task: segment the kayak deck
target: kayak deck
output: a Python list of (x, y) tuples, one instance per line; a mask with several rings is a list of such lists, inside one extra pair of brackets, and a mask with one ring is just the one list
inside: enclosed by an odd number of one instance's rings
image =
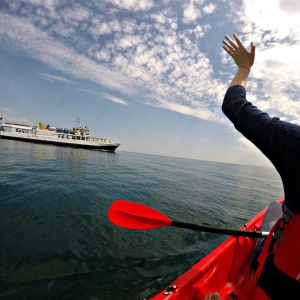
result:
[[(248, 299), (245, 295), (245, 288), (250, 279), (250, 263), (257, 239), (239, 236), (235, 237), (231, 236), (182, 275), (175, 280), (168, 288), (151, 298), (153, 300), (173, 300), (177, 299), (184, 300), (203, 300), (205, 296), (212, 292), (219, 292), (224, 300), (240, 299)], [(241, 230), (260, 230), (267, 207), (265, 208), (243, 226)], [(277, 201), (283, 203), (283, 197)]]

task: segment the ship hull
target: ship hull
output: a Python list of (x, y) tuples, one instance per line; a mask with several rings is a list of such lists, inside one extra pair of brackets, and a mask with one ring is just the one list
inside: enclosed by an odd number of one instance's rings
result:
[(20, 141), (33, 143), (51, 145), (66, 147), (77, 148), (92, 150), (104, 151), (113, 153), (119, 146), (119, 144), (109, 145), (91, 145), (87, 144), (71, 143), (62, 142), (51, 140), (40, 139), (34, 138), (28, 138), (13, 136), (4, 135), (0, 135), (0, 138), (3, 139), (15, 140)]

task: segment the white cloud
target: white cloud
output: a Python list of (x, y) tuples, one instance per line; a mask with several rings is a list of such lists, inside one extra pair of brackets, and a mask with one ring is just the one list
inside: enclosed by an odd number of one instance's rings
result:
[(113, 31), (112, 30), (108, 24), (103, 21), (102, 21), (99, 19), (93, 19), (92, 22), (92, 26), (89, 27), (87, 31), (96, 39), (98, 36), (103, 35), (109, 34)]
[(25, 2), (32, 4), (32, 5), (41, 6), (48, 7), (46, 8), (51, 8), (51, 9), (57, 5), (60, 1), (58, 0), (28, 0)]
[(137, 11), (145, 11), (150, 9), (154, 4), (152, 0), (112, 0), (108, 2), (120, 8), (128, 10)]
[(297, 67), (300, 63), (299, 53), (300, 49), (300, 6), (297, 1), (267, 0), (269, 1), (250, 0), (244, 1), (242, 9), (237, 9), (238, 3), (231, 2), (232, 10), (236, 25), (241, 31), (240, 37), (247, 46), (253, 41), (256, 46), (256, 59), (251, 74), (252, 81), (249, 89), (251, 97), (256, 100), (253, 103), (263, 110), (267, 109), (271, 115), (278, 115), (289, 120), (300, 120), (300, 106), (298, 101), (300, 92), (300, 74)]
[(150, 16), (154, 21), (158, 23), (165, 24), (167, 21), (167, 19), (165, 15), (161, 12), (153, 14), (150, 15)]
[(88, 89), (77, 88), (76, 90), (88, 93), (95, 95), (99, 95), (100, 94), (96, 92)]
[[(47, 5), (58, 12), (55, 16), (51, 14), (47, 18), (45, 13), (36, 16), (33, 9), (26, 12), (26, 19), (2, 13), (0, 17), (0, 34), (1, 40), (11, 47), (18, 49), (35, 59), (47, 64), (58, 71), (64, 72), (77, 79), (89, 80), (128, 95), (138, 95), (142, 92), (144, 101), (149, 104), (155, 99), (160, 99), (160, 106), (176, 109), (181, 113), (186, 113), (188, 106), (195, 117), (201, 115), (212, 120), (219, 120), (219, 113), (202, 113), (212, 109), (206, 102), (219, 100), (219, 96), (213, 94), (213, 90), (206, 91), (208, 81), (215, 85), (221, 82), (214, 79), (210, 60), (207, 55), (202, 54), (199, 50), (198, 44), (211, 29), (210, 25), (191, 24), (181, 28), (180, 18), (182, 11), (178, 14), (169, 7), (154, 7), (153, 1), (127, 1), (115, 0), (109, 4), (111, 15), (107, 13), (105, 3), (98, 3), (96, 8), (77, 3), (71, 7), (64, 6), (63, 10), (59, 10), (58, 1)], [(200, 0), (181, 3), (186, 9), (185, 16), (191, 20), (201, 16), (200, 6), (206, 1)], [(112, 6), (121, 9), (131, 10), (138, 13), (131, 18), (127, 13), (125, 17), (120, 17), (120, 10), (111, 10)], [(41, 2), (36, 2), (37, 9), (42, 9)], [(140, 10), (149, 11), (149, 14), (140, 14)], [(201, 114), (197, 113), (197, 109), (203, 109)], [(151, 105), (158, 105), (155, 100)], [(199, 98), (203, 104), (199, 105)], [(169, 104), (173, 102), (174, 106)]]
[(74, 21), (77, 22), (81, 22), (89, 19), (90, 17), (91, 19), (92, 14), (90, 11), (82, 7), (75, 7), (71, 9), (66, 9), (61, 12), (61, 16), (65, 19), (70, 21), (70, 22)]
[(66, 37), (71, 36), (76, 34), (75, 29), (72, 27), (59, 21), (55, 25), (51, 26), (51, 30), (52, 32), (61, 36)]
[(101, 51), (94, 52), (96, 53), (94, 55), (97, 61), (103, 61), (107, 62), (109, 61), (111, 57), (109, 52), (105, 50), (101, 50)]
[(102, 96), (107, 99), (119, 104), (122, 104), (127, 105), (127, 103), (122, 99), (105, 93), (102, 93)]
[(43, 73), (39, 73), (39, 75), (40, 75), (46, 80), (50, 80), (54, 82), (61, 82), (71, 84), (75, 84), (75, 82), (64, 78), (63, 77), (55, 76)]
[(122, 99), (105, 93), (99, 93), (92, 90), (87, 89), (77, 88), (78, 91), (80, 91), (91, 94), (101, 96), (104, 98), (116, 103), (126, 105), (128, 104)]
[(183, 23), (189, 23), (194, 21), (201, 16), (201, 11), (195, 6), (193, 1), (192, 1), (187, 5), (186, 5), (184, 10), (183, 13)]
[(183, 114), (192, 116), (200, 118), (206, 120), (214, 120), (215, 117), (211, 110), (207, 108), (203, 107), (199, 107), (195, 108), (177, 103), (164, 101), (159, 104), (161, 105), (157, 105), (157, 107), (166, 109), (181, 113)]
[(41, 61), (60, 71), (65, 72), (75, 77), (86, 80), (89, 80), (123, 92), (128, 91), (128, 86), (132, 86), (132, 82), (123, 75), (118, 72), (103, 66), (82, 55), (76, 53), (73, 49), (69, 48), (58, 42), (44, 32), (33, 26), (29, 20), (14, 17), (0, 12), (0, 32), (1, 40), (4, 41), (10, 45), (11, 49), (22, 49), (23, 52), (37, 60)]
[(292, 14), (292, 15), (296, 14), (300, 14), (300, 3), (299, 1), (291, 0), (279, 0), (278, 6), (279, 8), (280, 9), (288, 14)]
[(215, 10), (217, 6), (216, 4), (211, 3), (203, 7), (202, 11), (207, 14), (212, 14)]
[[(138, 101), (217, 122), (223, 122), (220, 106), (227, 84), (224, 80), (228, 81), (233, 75), (227, 66), (233, 65), (231, 60), (221, 49), (221, 41), (217, 41), (219, 26), (226, 21), (219, 14), (221, 8), (229, 7), (233, 10), (227, 16), (229, 21), (233, 20), (241, 38), (248, 46), (253, 39), (257, 47), (256, 63), (252, 71), (249, 86), (249, 95), (259, 107), (287, 119), (300, 119), (300, 109), (296, 99), (300, 93), (299, 74), (294, 66), (299, 65), (300, 25), (299, 6), (289, 0), (284, 8), (282, 0), (268, 1), (249, 0), (239, 3), (235, 1), (211, 2), (204, 0), (164, 1), (160, 2), (133, 0), (107, 0), (88, 5), (84, 2), (70, 1), (69, 5), (61, 1), (29, 1), (27, 5), (4, 0), (8, 8), (7, 13), (0, 12), (0, 41), (3, 48), (9, 51), (18, 51), (74, 78), (93, 82), (122, 94), (127, 98), (136, 100), (136, 95), (143, 95)], [(294, 14), (288, 14), (287, 10), (293, 8)], [(48, 76), (46, 80), (56, 80)]]

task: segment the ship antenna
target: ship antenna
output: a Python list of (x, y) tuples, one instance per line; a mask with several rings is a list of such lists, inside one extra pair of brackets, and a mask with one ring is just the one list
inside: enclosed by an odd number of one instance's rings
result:
[(77, 128), (81, 128), (81, 125), (79, 116), (77, 116), (77, 123), (76, 121), (77, 125), (76, 123)]

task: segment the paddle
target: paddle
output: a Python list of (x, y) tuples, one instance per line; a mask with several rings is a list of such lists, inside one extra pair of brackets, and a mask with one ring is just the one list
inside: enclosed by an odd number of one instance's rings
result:
[(108, 213), (108, 217), (111, 222), (116, 225), (124, 228), (138, 230), (145, 230), (163, 227), (168, 226), (172, 226), (194, 230), (206, 232), (223, 234), (237, 236), (245, 236), (255, 238), (259, 238), (268, 236), (269, 232), (242, 230), (238, 230), (221, 228), (194, 224), (172, 220), (163, 214), (148, 206), (125, 200), (116, 200), (110, 207)]

